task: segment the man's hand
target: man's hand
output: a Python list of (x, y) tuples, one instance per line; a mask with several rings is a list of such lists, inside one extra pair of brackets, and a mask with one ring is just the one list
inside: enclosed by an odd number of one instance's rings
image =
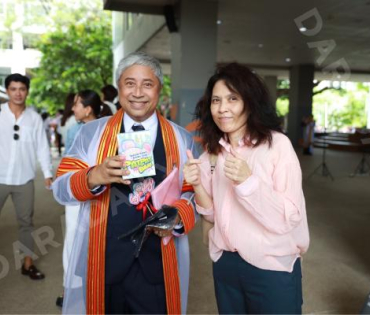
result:
[(100, 185), (105, 185), (113, 183), (118, 183), (128, 185), (132, 182), (131, 181), (122, 179), (122, 176), (126, 176), (131, 173), (126, 169), (125, 158), (118, 155), (113, 157), (109, 157), (104, 160), (102, 164), (95, 166), (88, 175), (88, 185), (90, 189), (92, 189)]
[(52, 178), (47, 178), (44, 180), (45, 186), (46, 189), (51, 189), (51, 187), (53, 180)]
[(201, 185), (201, 173), (199, 164), (203, 163), (198, 159), (194, 159), (194, 158), (191, 151), (187, 150), (186, 152), (188, 159), (184, 166), (183, 171), (184, 177), (186, 181), (188, 184), (193, 186), (194, 187)]
[(224, 169), (225, 176), (231, 180), (236, 184), (240, 184), (246, 180), (247, 178), (251, 176), (251, 171), (245, 159), (232, 148), (231, 149), (231, 153), (227, 155), (225, 162)]

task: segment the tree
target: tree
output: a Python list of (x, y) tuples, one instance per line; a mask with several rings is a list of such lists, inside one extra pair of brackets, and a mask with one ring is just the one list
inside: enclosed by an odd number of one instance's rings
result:
[(2, 29), (0, 32), (0, 49), (7, 49), (12, 46), (12, 25), (13, 27), (15, 20), (16, 22), (16, 15), (15, 17), (14, 7), (9, 7), (5, 18), (1, 23)]
[(290, 84), (289, 80), (278, 80), (277, 87), (277, 94), (276, 107), (277, 113), (279, 117), (283, 117), (287, 115), (289, 111), (289, 94)]
[[(277, 112), (279, 116), (286, 116), (289, 112), (289, 102), (290, 84), (289, 80), (278, 80), (277, 95), (277, 100), (276, 104)], [(340, 91), (344, 93), (343, 89), (341, 87), (327, 86), (323, 88), (319, 89), (318, 87), (322, 81), (317, 81), (313, 83), (313, 96), (318, 95), (328, 90), (333, 90)]]
[(365, 112), (366, 100), (368, 92), (368, 85), (361, 83), (347, 83), (345, 88), (335, 89), (326, 89), (323, 93), (315, 95), (313, 101), (313, 112), (318, 126), (326, 126), (328, 130), (347, 131), (351, 128), (355, 127), (360, 128), (366, 126), (366, 117)]
[(169, 117), (170, 112), (171, 100), (172, 91), (171, 86), (171, 79), (168, 75), (164, 75), (163, 80), (163, 84), (157, 108), (162, 114), (163, 116), (168, 117)]
[(111, 27), (111, 15), (98, 9), (85, 11), (86, 9), (80, 8), (79, 12), (74, 11), (73, 19), (65, 12), (59, 12), (60, 21), (54, 24), (51, 31), (43, 35), (36, 47), (42, 52), (42, 58), (40, 62), (40, 67), (32, 71), (32, 80), (30, 98), (30, 102), (39, 108), (46, 108), (52, 115), (58, 109), (63, 107), (64, 101), (67, 94), (71, 92), (77, 92), (84, 89), (91, 89), (99, 92), (102, 87), (107, 84), (111, 84), (112, 78), (112, 67), (113, 61)]

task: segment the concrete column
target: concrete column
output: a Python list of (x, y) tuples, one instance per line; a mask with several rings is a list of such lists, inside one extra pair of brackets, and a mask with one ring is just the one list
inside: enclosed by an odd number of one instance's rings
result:
[(276, 105), (277, 95), (277, 76), (265, 76), (264, 79), (266, 85), (269, 90), (271, 99), (271, 100), (275, 106)]
[(193, 115), (196, 104), (203, 93), (209, 78), (213, 73), (216, 65), (217, 49), (217, 2), (211, 1), (185, 0), (187, 1), (181, 1), (179, 11), (179, 33), (171, 33), (171, 45), (172, 89), (172, 103), (177, 105), (177, 113), (175, 121), (180, 125), (185, 126), (193, 120)]
[(292, 67), (290, 71), (290, 85), (289, 104), (288, 127), (288, 135), (294, 145), (298, 145), (298, 139), (302, 137), (302, 131), (301, 122), (303, 117), (312, 114), (313, 81), (314, 79), (314, 65), (298, 65)]

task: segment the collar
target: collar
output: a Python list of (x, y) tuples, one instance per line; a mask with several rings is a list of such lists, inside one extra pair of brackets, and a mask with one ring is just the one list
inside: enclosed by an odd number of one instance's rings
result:
[[(224, 137), (220, 138), (219, 143), (227, 152), (230, 152), (231, 146), (232, 145), (228, 142), (227, 141), (227, 136), (225, 135)], [(238, 147), (249, 146), (251, 142), (251, 144), (255, 144), (256, 142), (256, 140), (249, 141), (247, 140), (248, 136), (246, 136), (238, 141)]]
[[(7, 115), (10, 115), (15, 118), (15, 115), (11, 110), (8, 102), (2, 104), (0, 104), (1, 108), (0, 114), (1, 113), (3, 113)], [(26, 106), (19, 117), (18, 117), (17, 121), (19, 121), (20, 118), (24, 116), (23, 115), (29, 111), (29, 108)]]
[(157, 114), (155, 111), (148, 119), (142, 122), (137, 122), (131, 118), (128, 114), (124, 113), (123, 121), (125, 130), (127, 132), (132, 132), (132, 126), (135, 124), (142, 124), (146, 131), (147, 130), (152, 130), (158, 126), (158, 119)]
[(1, 104), (1, 111), (8, 112), (10, 112), (10, 110), (8, 102)]
[[(225, 137), (220, 138), (219, 143), (227, 152), (230, 152), (231, 150), (231, 144), (228, 142), (227, 142), (225, 138), (227, 136), (223, 136)], [(246, 145), (244, 138), (243, 138), (238, 141), (238, 147), (242, 147), (242, 146)]]

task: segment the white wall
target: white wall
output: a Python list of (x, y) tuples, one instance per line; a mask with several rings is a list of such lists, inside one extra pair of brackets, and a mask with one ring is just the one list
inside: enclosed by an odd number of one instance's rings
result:
[[(113, 69), (115, 70), (120, 60), (125, 56), (139, 49), (149, 40), (165, 25), (165, 21), (164, 17), (159, 15), (135, 14), (131, 15), (132, 19), (132, 23), (130, 26), (128, 22), (129, 13), (113, 12), (113, 43), (114, 65)], [(114, 82), (116, 79), (114, 73)]]

